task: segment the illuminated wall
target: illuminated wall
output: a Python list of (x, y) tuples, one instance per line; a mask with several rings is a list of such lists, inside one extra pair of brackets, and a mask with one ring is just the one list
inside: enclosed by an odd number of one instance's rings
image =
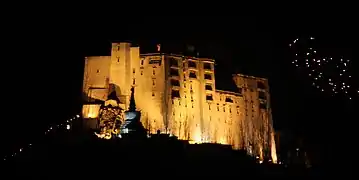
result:
[(107, 99), (108, 87), (108, 81), (110, 69), (110, 56), (96, 56), (94, 57), (86, 57), (85, 60), (85, 67), (83, 85), (83, 93), (85, 98), (91, 97), (91, 98), (105, 101)]
[(128, 43), (112, 43), (111, 56), (87, 57), (85, 65), (84, 88), (85, 100), (94, 99), (103, 100), (111, 91), (115, 90), (124, 108), (128, 108), (131, 85), (135, 87), (135, 99), (137, 107), (142, 113), (141, 120), (145, 128), (154, 133), (158, 130), (176, 135), (181, 139), (187, 139), (193, 142), (215, 142), (225, 144), (232, 144), (235, 149), (246, 148), (251, 154), (260, 156), (269, 155), (273, 152), (273, 137), (270, 104), (269, 87), (266, 79), (237, 74), (232, 77), (238, 88), (238, 92), (232, 92), (217, 90), (215, 86), (215, 77), (214, 60), (205, 58), (196, 58), (177, 55), (156, 53), (150, 54), (139, 54), (139, 47), (133, 47)]

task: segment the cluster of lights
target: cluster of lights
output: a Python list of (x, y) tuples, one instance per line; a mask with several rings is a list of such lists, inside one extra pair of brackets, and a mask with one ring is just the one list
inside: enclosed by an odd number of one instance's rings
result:
[(349, 99), (353, 98), (354, 94), (357, 96), (359, 94), (359, 90), (354, 90), (350, 82), (351, 76), (349, 70), (350, 65), (351, 61), (342, 57), (337, 58), (329, 56), (324, 56), (313, 47), (313, 41), (316, 39), (312, 37), (301, 39), (297, 38), (289, 45), (292, 50), (293, 55), (293, 59), (292, 63), (298, 68), (306, 73), (312, 81), (312, 85), (319, 90), (323, 92), (327, 92), (332, 95), (339, 94), (343, 95)]
[[(66, 127), (67, 130), (70, 130), (71, 128), (71, 123), (76, 119), (80, 118), (80, 115), (79, 115), (74, 116), (74, 117), (67, 120), (66, 119), (66, 123), (63, 123), (51, 126), (46, 130), (45, 130), (44, 134), (46, 135), (58, 128)], [(4, 161), (12, 157), (15, 157), (21, 153), (25, 151), (24, 150), (32, 147), (34, 145), (30, 143), (28, 144), (14, 152), (10, 155), (3, 158)], [(67, 126), (64, 126), (65, 125)]]

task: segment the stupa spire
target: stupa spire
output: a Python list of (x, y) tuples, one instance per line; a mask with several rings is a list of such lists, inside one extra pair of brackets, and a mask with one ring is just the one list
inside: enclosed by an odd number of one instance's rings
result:
[(136, 107), (134, 95), (134, 87), (132, 86), (131, 90), (131, 94), (129, 107), (129, 111), (135, 112), (136, 111)]

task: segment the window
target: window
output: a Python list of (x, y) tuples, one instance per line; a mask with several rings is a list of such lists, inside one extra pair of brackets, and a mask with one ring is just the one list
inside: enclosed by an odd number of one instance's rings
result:
[(155, 70), (153, 70), (153, 75), (155, 75)]
[(259, 99), (261, 99), (265, 100), (266, 98), (265, 92), (259, 91)]
[(144, 60), (141, 60), (141, 65), (144, 65)]
[(172, 90), (172, 98), (180, 98), (180, 94), (178, 90)]
[(204, 74), (204, 78), (207, 80), (212, 80), (212, 75), (210, 74)]
[(266, 109), (267, 107), (265, 103), (260, 103), (260, 109)]
[(213, 101), (213, 96), (211, 94), (207, 94), (209, 95), (206, 95), (206, 100), (209, 101)]
[(211, 68), (211, 64), (209, 63), (204, 63), (204, 69), (209, 70), (213, 69)]
[(152, 94), (153, 98), (155, 95), (155, 93), (153, 91)]
[(171, 67), (170, 71), (170, 75), (173, 76), (179, 76), (179, 73), (177, 69), (172, 69)]
[(161, 59), (150, 59), (149, 64), (157, 64), (161, 65)]
[(141, 71), (141, 75), (143, 75), (143, 71)]
[(257, 82), (257, 88), (261, 89), (265, 89), (265, 86), (263, 82)]
[(101, 72), (99, 71), (101, 70), (97, 69), (97, 73)]
[(171, 79), (171, 85), (174, 86), (180, 86), (180, 84), (179, 80), (173, 79)]
[(171, 58), (170, 61), (170, 66), (177, 67), (178, 67), (178, 63), (177, 59), (173, 58)]
[(135, 68), (133, 68), (133, 74), (135, 74)]
[(155, 80), (151, 80), (153, 81), (153, 86), (155, 86)]
[(189, 77), (192, 78), (197, 78), (196, 75), (196, 73), (192, 71), (191, 73), (190, 71)]
[(233, 103), (233, 101), (230, 97), (226, 97), (225, 102)]
[(206, 84), (205, 87), (206, 90), (208, 90), (212, 91), (213, 89), (212, 90), (212, 85), (210, 84)]
[(135, 77), (133, 80), (133, 85), (135, 85)]
[(196, 68), (196, 63), (193, 61), (188, 61), (188, 67), (195, 68)]
[(120, 58), (118, 56), (117, 58), (117, 62), (120, 62)]

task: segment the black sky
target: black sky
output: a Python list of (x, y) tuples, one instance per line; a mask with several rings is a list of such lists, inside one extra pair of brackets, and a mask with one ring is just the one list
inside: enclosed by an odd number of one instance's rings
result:
[(221, 16), (195, 17), (157, 17), (149, 16), (145, 18), (133, 18), (126, 20), (121, 20), (125, 25), (109, 19), (76, 22), (61, 20), (50, 23), (42, 20), (19, 23), (2, 31), (3, 40), (3, 69), (1, 73), (3, 82), (3, 111), (2, 139), (8, 143), (15, 144), (21, 140), (26, 141), (40, 135), (45, 127), (50, 123), (59, 121), (75, 113), (80, 111), (80, 99), (84, 56), (109, 54), (110, 42), (126, 40), (141, 46), (142, 50), (149, 51), (158, 43), (162, 43), (164, 47), (179, 52), (183, 51), (186, 44), (194, 45), (201, 55), (215, 58), (217, 63), (216, 70), (216, 79), (224, 82), (217, 85), (225, 88), (232, 73), (242, 73), (265, 77), (269, 78), (272, 96), (273, 118), (276, 128), (305, 138), (313, 144), (331, 144), (327, 137), (337, 137), (339, 142), (345, 136), (337, 132), (343, 132), (352, 121), (350, 111), (353, 106), (338, 98), (329, 98), (313, 90), (306, 79), (298, 75), (290, 63), (288, 47), (288, 43), (296, 37), (306, 35), (317, 36), (327, 41), (322, 41), (324, 45), (332, 45), (350, 52), (355, 61), (357, 30), (352, 19), (343, 17), (333, 18), (319, 18), (315, 19), (282, 17), (225, 17)]

